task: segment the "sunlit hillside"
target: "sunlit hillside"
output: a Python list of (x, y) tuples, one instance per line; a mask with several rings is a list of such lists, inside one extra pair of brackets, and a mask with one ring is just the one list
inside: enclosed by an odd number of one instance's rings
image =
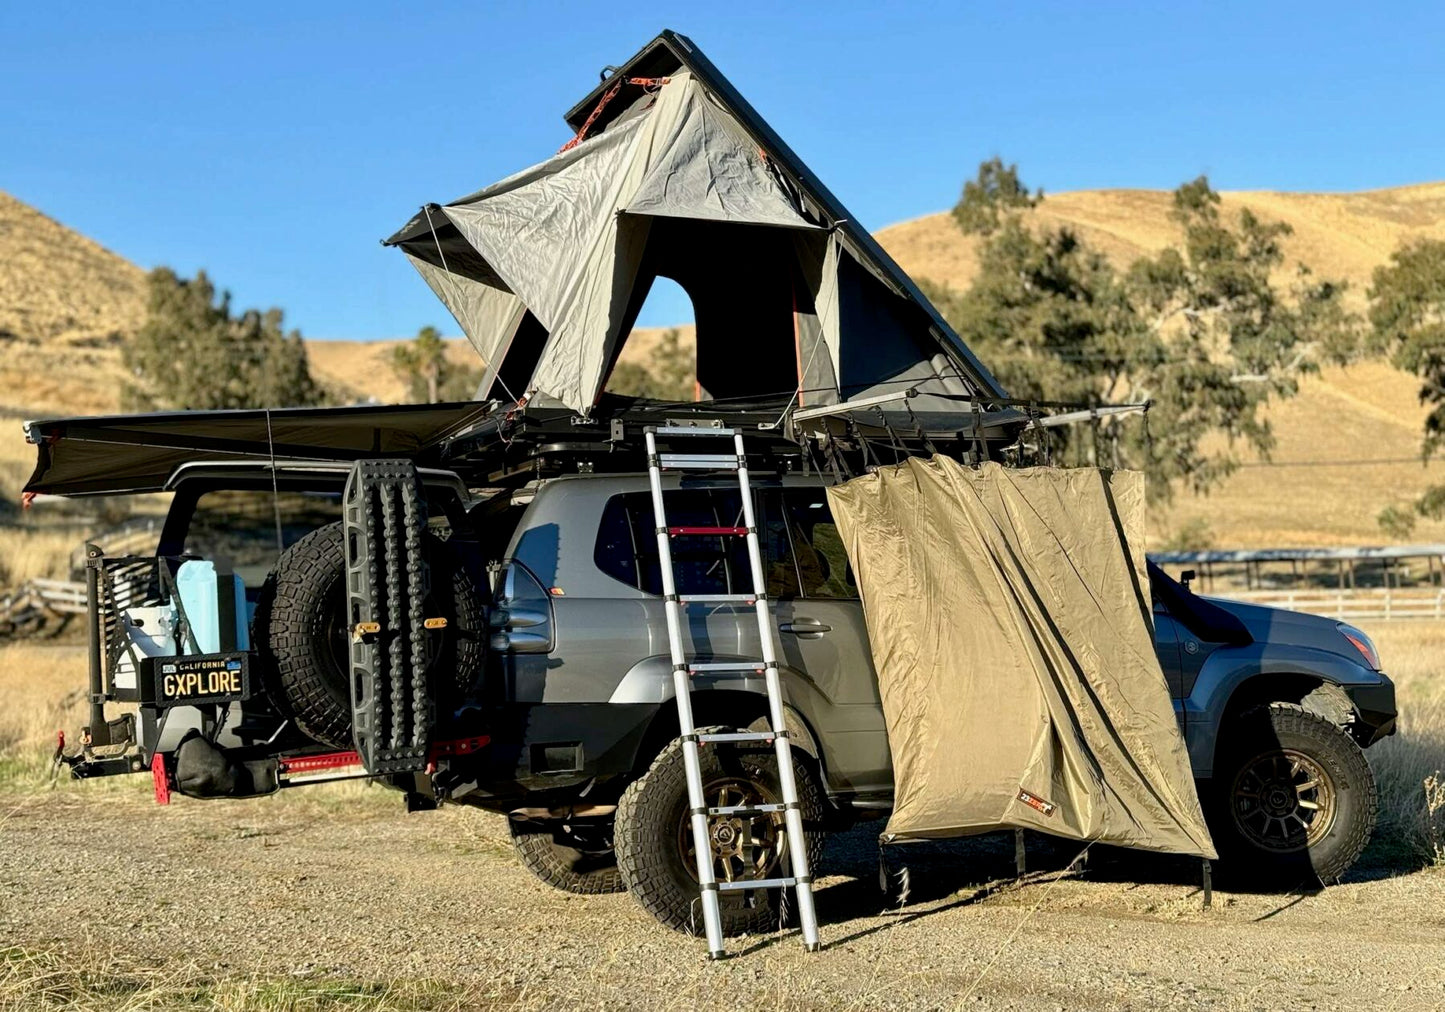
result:
[[(1422, 418), (1417, 381), (1382, 363), (1366, 363), (1306, 380), (1297, 398), (1269, 409), (1278, 442), (1270, 463), (1255, 459), (1208, 497), (1182, 495), (1153, 517), (1151, 539), (1158, 544), (1189, 522), (1206, 523), (1218, 545), (1231, 547), (1369, 543), (1385, 540), (1375, 518), (1382, 508), (1412, 497), (1430, 483), (1445, 481), (1445, 466), (1426, 468), (1418, 461)], [(1420, 237), (1445, 238), (1445, 182), (1378, 191), (1341, 194), (1251, 192), (1222, 194), (1222, 210), (1229, 219), (1246, 206), (1264, 219), (1287, 221), (1295, 231), (1283, 241), (1287, 262), (1280, 271), (1290, 276), (1301, 261), (1318, 276), (1348, 280), (1347, 299), (1362, 309), (1372, 273), (1402, 241)], [(1063, 193), (1047, 197), (1033, 213), (1039, 227), (1070, 227), (1119, 266), (1178, 241), (1178, 229), (1170, 217), (1170, 195), (1162, 191), (1110, 190)], [(877, 235), (887, 249), (911, 275), (964, 289), (976, 269), (976, 240), (962, 234), (947, 213), (939, 213), (885, 228)], [(1421, 523), (1412, 538), (1445, 541), (1445, 524)]]
[[(1386, 505), (1405, 501), (1433, 481), (1445, 481), (1445, 467), (1424, 468), (1418, 461), (1421, 410), (1415, 380), (1381, 363), (1367, 363), (1306, 380), (1298, 397), (1269, 411), (1279, 441), (1271, 463), (1254, 460), (1206, 499), (1183, 495), (1153, 518), (1152, 540), (1157, 544), (1191, 521), (1207, 523), (1217, 544), (1229, 546), (1375, 542), (1384, 539), (1374, 518)], [(16, 417), (116, 411), (122, 379), (118, 345), (138, 327), (144, 312), (144, 273), (140, 268), (13, 198), (0, 192), (0, 412)], [(1222, 200), (1226, 215), (1246, 205), (1267, 219), (1288, 221), (1295, 231), (1284, 243), (1290, 265), (1303, 260), (1318, 274), (1350, 281), (1349, 299), (1362, 306), (1371, 273), (1403, 240), (1424, 236), (1445, 238), (1445, 182), (1350, 194), (1225, 193)], [(1178, 233), (1169, 217), (1169, 195), (1161, 191), (1109, 190), (1051, 194), (1034, 213), (1041, 226), (1069, 225), (1120, 264), (1174, 241)], [(942, 212), (885, 228), (878, 237), (910, 274), (964, 288), (976, 267), (975, 244)], [(388, 359), (396, 342), (311, 341), (307, 348), (314, 374), (341, 399), (398, 401), (406, 394)], [(623, 360), (646, 365), (662, 328), (637, 330), (624, 347)], [(1422, 523), (1413, 537), (1445, 541), (1445, 525)], [(455, 341), (450, 353), (460, 364), (477, 361), (466, 342)], [(684, 344), (692, 341), (691, 327), (683, 327)]]
[[(1282, 242), (1287, 260), (1284, 270), (1292, 273), (1295, 263), (1303, 260), (1317, 275), (1350, 281), (1350, 298), (1361, 305), (1374, 267), (1384, 263), (1401, 241), (1420, 237), (1445, 238), (1445, 183), (1428, 183), (1384, 190), (1334, 194), (1262, 192), (1223, 192), (1221, 210), (1230, 220), (1245, 206), (1264, 219), (1288, 222), (1295, 231)], [(1047, 196), (1032, 215), (1041, 227), (1067, 226), (1122, 267), (1141, 254), (1152, 253), (1178, 240), (1179, 230), (1170, 217), (1171, 199), (1168, 192), (1141, 190), (1073, 191)], [(964, 288), (976, 268), (976, 240), (961, 234), (949, 215), (941, 212), (887, 227), (878, 232), (878, 238), (909, 274)]]

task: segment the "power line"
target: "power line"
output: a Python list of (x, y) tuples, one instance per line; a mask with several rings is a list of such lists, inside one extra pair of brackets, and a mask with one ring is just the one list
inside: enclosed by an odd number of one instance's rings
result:
[(1407, 463), (1428, 466), (1419, 456), (1403, 457), (1364, 458), (1314, 461), (1253, 461), (1241, 462), (1238, 466), (1243, 468), (1308, 467), (1361, 466), (1403, 464)]

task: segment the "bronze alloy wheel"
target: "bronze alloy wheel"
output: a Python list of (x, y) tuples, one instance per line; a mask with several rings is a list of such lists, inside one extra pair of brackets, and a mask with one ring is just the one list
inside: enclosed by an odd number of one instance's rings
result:
[[(781, 861), (786, 843), (783, 812), (767, 812), (754, 814), (741, 813), (708, 816), (708, 826), (715, 878), (720, 882), (773, 877)], [(711, 780), (704, 785), (705, 805), (717, 808), (778, 804), (780, 800), (761, 785), (748, 779), (730, 776)], [(679, 828), (678, 843), (685, 864), (695, 881), (696, 877), (696, 856), (690, 818), (685, 813)]]
[(1230, 796), (1231, 810), (1236, 828), (1251, 843), (1263, 849), (1284, 853), (1299, 852), (1317, 844), (1329, 834), (1336, 819), (1337, 793), (1333, 779), (1317, 761), (1301, 752), (1291, 749), (1279, 749), (1261, 754), (1241, 765), (1234, 778)]
[[(669, 927), (697, 935), (703, 931), (683, 740), (675, 739), (658, 754), (644, 775), (630, 783), (619, 800), (614, 827), (618, 865), (627, 890), (640, 905)], [(722, 882), (782, 877), (788, 841), (782, 811), (751, 814), (736, 812), (708, 817), (708, 852), (716, 878)], [(781, 799), (781, 784), (775, 751), (724, 746), (699, 749), (698, 766), (703, 791), (702, 804), (712, 809), (777, 805)], [(773, 931), (788, 918), (790, 907), (780, 889), (741, 888), (719, 896), (723, 932), (728, 936)], [(826, 810), (821, 785), (806, 756), (795, 751), (792, 756), (804, 829), (803, 841), (812, 868), (821, 858)], [(737, 729), (728, 725), (708, 725), (698, 731), (723, 732)]]

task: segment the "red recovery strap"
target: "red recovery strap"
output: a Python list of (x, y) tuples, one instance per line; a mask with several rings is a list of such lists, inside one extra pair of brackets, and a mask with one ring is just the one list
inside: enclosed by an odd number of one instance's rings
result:
[(640, 86), (648, 91), (655, 91), (671, 81), (669, 77), (654, 78), (640, 77), (632, 77), (619, 80), (604, 93), (575, 136), (559, 149), (558, 154), (568, 151), (584, 140), (602, 111), (617, 94), (624, 83)]
[(157, 752), (153, 754), (150, 766), (153, 776), (154, 794), (157, 804), (167, 805), (170, 803), (170, 789), (168, 773), (166, 766), (166, 757), (164, 753)]
[[(354, 750), (286, 757), (279, 759), (279, 773), (301, 774), (362, 765), (361, 756)], [(439, 758), (463, 755), (478, 751), (490, 743), (490, 736), (481, 736), (433, 743), (429, 752), (429, 767)]]

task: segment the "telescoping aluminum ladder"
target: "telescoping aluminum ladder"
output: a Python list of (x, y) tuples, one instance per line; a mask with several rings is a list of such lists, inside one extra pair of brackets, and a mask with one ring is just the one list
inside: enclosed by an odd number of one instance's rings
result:
[[(719, 892), (794, 888), (803, 942), (810, 952), (820, 947), (801, 810), (784, 713), (781, 684), (764, 581), (759, 539), (742, 434), (733, 428), (673, 425), (647, 429), (645, 435), (662, 585), (702, 907), (710, 959), (724, 956)], [(712, 856), (708, 817), (779, 812), (784, 814), (791, 873), (785, 877), (717, 882)], [(699, 759), (700, 745), (772, 740), (776, 751), (782, 804), (719, 808), (706, 806)], [(770, 731), (762, 732), (697, 733), (690, 698), (690, 679), (694, 674), (762, 670), (769, 703)], [(746, 539), (753, 587), (752, 593), (678, 595), (673, 567), (670, 538), (691, 535), (741, 536)], [(691, 604), (752, 603), (756, 609), (762, 657), (757, 661), (711, 662), (689, 659), (684, 650), (682, 632), (683, 607)], [(741, 527), (668, 526), (660, 477), (663, 470), (736, 471), (745, 525)], [(732, 439), (735, 453), (660, 453), (657, 449), (657, 437)]]

